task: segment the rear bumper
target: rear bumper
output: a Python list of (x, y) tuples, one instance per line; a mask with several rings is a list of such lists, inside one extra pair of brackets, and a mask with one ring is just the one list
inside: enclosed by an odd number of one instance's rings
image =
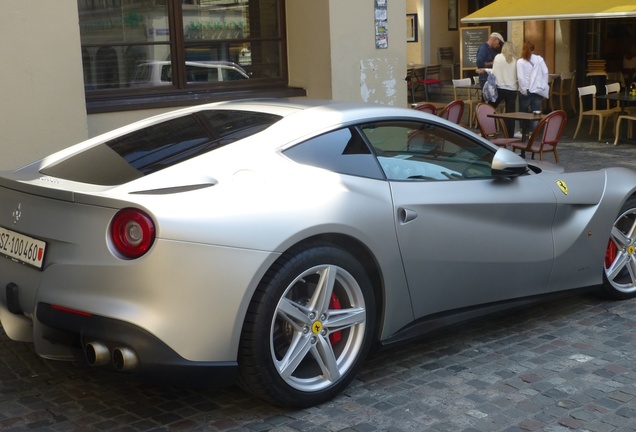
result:
[[(126, 348), (133, 351), (138, 359), (138, 365), (129, 372), (156, 383), (192, 387), (223, 387), (233, 384), (236, 378), (238, 365), (236, 361), (218, 362), (197, 362), (184, 359), (164, 343), (148, 332), (132, 324), (104, 317), (63, 308), (40, 302), (37, 306), (36, 318), (41, 328), (42, 337), (53, 344), (62, 344), (72, 349), (77, 359), (86, 363), (84, 356), (84, 347), (89, 343), (98, 342), (109, 349), (111, 353), (116, 349)], [(98, 367), (113, 371), (118, 370), (110, 361), (109, 363)]]

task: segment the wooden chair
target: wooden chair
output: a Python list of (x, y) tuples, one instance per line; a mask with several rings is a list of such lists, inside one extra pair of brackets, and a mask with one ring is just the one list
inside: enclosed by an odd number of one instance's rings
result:
[[(591, 85), (578, 88), (579, 98), (579, 117), (577, 127), (574, 134), (574, 138), (576, 138), (584, 117), (588, 116), (592, 117), (589, 134), (592, 134), (595, 116), (599, 121), (599, 126), (598, 141), (600, 141), (605, 127), (609, 118), (616, 116), (616, 111), (612, 109), (597, 109), (596, 89), (596, 85)], [(584, 101), (586, 97), (591, 97), (592, 108), (586, 111), (584, 109)]]
[(461, 100), (454, 100), (447, 105), (440, 111), (439, 116), (443, 118), (456, 124), (460, 124), (463, 116), (464, 108), (464, 102)]
[(439, 47), (438, 50), (438, 62), (441, 66), (442, 69), (450, 69), (450, 74), (452, 80), (455, 76), (454, 72), (457, 65), (454, 50), (452, 47)]
[(573, 110), (576, 115), (577, 111), (575, 98), (576, 70), (573, 71), (561, 73), (559, 77), (554, 81), (551, 87), (550, 104), (554, 110), (556, 98), (559, 100), (559, 109), (565, 110), (564, 102), (567, 97)]
[(557, 163), (559, 162), (558, 155), (556, 148), (561, 137), (566, 122), (567, 116), (566, 112), (562, 110), (558, 110), (552, 112), (542, 119), (534, 130), (526, 143), (518, 143), (512, 144), (513, 151), (520, 150), (522, 155), (528, 152), (532, 153), (533, 160), (537, 152), (543, 161), (543, 154), (549, 152), (553, 153)]
[(627, 138), (631, 139), (633, 135), (633, 126), (632, 122), (636, 120), (636, 115), (623, 114), (625, 115), (619, 115), (616, 121), (615, 134), (615, 138), (614, 145), (617, 146), (620, 135), (620, 128), (622, 120), (628, 121)]
[[(621, 89), (620, 83), (617, 82), (605, 85), (606, 94), (608, 95), (610, 94), (619, 93)], [(606, 109), (610, 109), (615, 111), (617, 115), (621, 113), (621, 108), (620, 104), (616, 101), (606, 100)]]
[(428, 101), (429, 99), (429, 87), (435, 85), (441, 88), (443, 84), (440, 78), (441, 69), (441, 65), (431, 65), (423, 68), (424, 72), (424, 76), (422, 78), (420, 75), (420, 70), (414, 71), (418, 74), (415, 78), (418, 85), (424, 88), (425, 96), (425, 100)]
[(483, 102), (482, 90), (479, 87), (479, 75), (475, 75), (471, 78), (473, 79), (473, 83), (476, 87), (474, 89), (474, 95), (476, 100), (480, 102)]
[(414, 83), (415, 77), (413, 68), (407, 68), (407, 74), (405, 78), (405, 80), (407, 84), (407, 90), (409, 93), (411, 97), (411, 102), (414, 103), (416, 102), (415, 97), (415, 87)]
[(500, 147), (510, 148), (514, 143), (523, 143), (520, 138), (509, 137), (501, 130), (505, 130), (495, 118), (487, 116), (491, 114), (495, 113), (495, 108), (488, 104), (484, 103), (479, 103), (476, 108), (476, 121), (482, 136), (494, 144)]
[(454, 95), (454, 100), (463, 100), (465, 107), (468, 107), (468, 126), (472, 127), (475, 122), (474, 120), (475, 114), (475, 108), (480, 101), (472, 98), (472, 87), (473, 81), (469, 78), (462, 79), (452, 79)]

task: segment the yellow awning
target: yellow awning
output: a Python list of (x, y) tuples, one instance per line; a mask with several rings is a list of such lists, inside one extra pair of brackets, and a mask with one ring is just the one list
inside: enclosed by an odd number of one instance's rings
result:
[(560, 20), (583, 19), (614, 18), (629, 17), (636, 16), (636, 0), (557, 0), (498, 0), (461, 19), (461, 23), (478, 23), (520, 20)]

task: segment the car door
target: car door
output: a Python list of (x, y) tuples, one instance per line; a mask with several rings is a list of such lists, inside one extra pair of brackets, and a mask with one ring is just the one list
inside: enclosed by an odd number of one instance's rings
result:
[(492, 177), (491, 164), (494, 152), (465, 133), (446, 126), (407, 122), (385, 122), (361, 127), (362, 131), (376, 151), (377, 156), (391, 186), (398, 239), (416, 318), (444, 311), (545, 292), (554, 260), (554, 251), (552, 227), (556, 209), (556, 196), (536, 174), (504, 179)]

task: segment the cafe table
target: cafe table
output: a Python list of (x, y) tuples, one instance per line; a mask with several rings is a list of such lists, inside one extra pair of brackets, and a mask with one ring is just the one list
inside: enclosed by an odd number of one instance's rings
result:
[(617, 101), (621, 110), (620, 114), (626, 114), (625, 106), (636, 102), (636, 95), (632, 95), (631, 93), (625, 92), (616, 92), (618, 93), (613, 93), (601, 95), (596, 95), (596, 99), (601, 99), (613, 101)]
[(489, 117), (507, 120), (515, 120), (523, 122), (522, 131), (522, 141), (527, 142), (528, 126), (529, 121), (539, 121), (546, 116), (543, 114), (537, 114), (526, 112), (505, 112), (503, 113), (496, 112), (487, 115)]

